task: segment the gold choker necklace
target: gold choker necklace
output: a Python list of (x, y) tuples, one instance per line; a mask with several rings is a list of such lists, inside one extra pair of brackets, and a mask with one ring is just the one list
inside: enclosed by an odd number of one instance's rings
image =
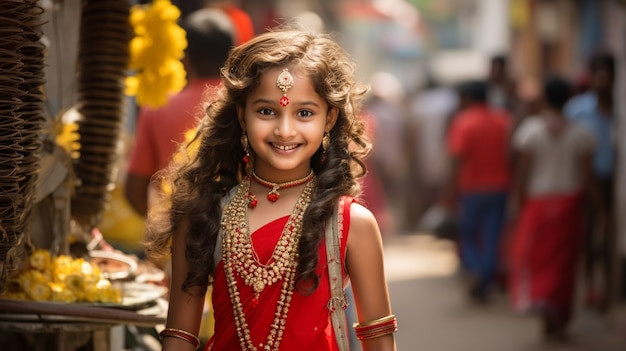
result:
[[(278, 190), (282, 188), (288, 188), (293, 187), (304, 184), (308, 182), (313, 179), (314, 175), (312, 169), (309, 174), (302, 178), (291, 181), (284, 182), (280, 183), (276, 183), (265, 180), (261, 178), (253, 171), (252, 174), (252, 178), (259, 184), (271, 189), (267, 194), (267, 199), (272, 202), (276, 202), (280, 197)], [(250, 208), (254, 208), (257, 202), (254, 194), (248, 192), (248, 203)]]
[[(255, 350), (274, 351), (278, 350), (284, 331), (294, 287), (298, 261), (298, 245), (302, 230), (303, 216), (311, 201), (311, 195), (315, 182), (311, 181), (305, 186), (283, 230), (270, 259), (267, 263), (262, 263), (254, 249), (251, 241), (247, 213), (250, 179), (246, 178), (240, 185), (238, 191), (224, 211), (222, 226), (224, 233), (222, 244), (222, 256), (226, 279), (233, 308), (237, 333), (242, 350)], [(240, 296), (240, 292), (236, 275), (240, 275), (242, 283), (251, 288), (254, 293), (253, 303), (258, 303), (258, 299), (265, 288), (282, 281), (280, 293), (277, 303), (274, 320), (264, 344), (252, 339), (249, 325), (247, 321)]]

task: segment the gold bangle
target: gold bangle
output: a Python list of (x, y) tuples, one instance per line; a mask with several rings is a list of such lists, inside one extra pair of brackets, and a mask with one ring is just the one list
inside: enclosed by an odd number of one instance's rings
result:
[(357, 338), (362, 341), (379, 337), (386, 335), (391, 334), (397, 331), (397, 321), (394, 315), (390, 315), (385, 317), (363, 323), (356, 323), (353, 325)]
[(172, 337), (180, 339), (188, 342), (192, 344), (196, 349), (200, 346), (200, 342), (199, 338), (195, 335), (187, 331), (181, 329), (171, 328), (166, 328), (160, 332), (159, 335), (162, 340), (165, 337)]
[(359, 323), (355, 323), (354, 322), (353, 327), (357, 328), (358, 327), (365, 327), (383, 323), (390, 321), (396, 318), (394, 314), (392, 314), (381, 318), (365, 322)]

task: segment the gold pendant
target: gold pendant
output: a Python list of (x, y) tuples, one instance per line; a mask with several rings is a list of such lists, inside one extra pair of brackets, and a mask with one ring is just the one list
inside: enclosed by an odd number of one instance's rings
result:
[(256, 293), (260, 293), (265, 288), (265, 284), (261, 279), (257, 279), (253, 284), (253, 288)]

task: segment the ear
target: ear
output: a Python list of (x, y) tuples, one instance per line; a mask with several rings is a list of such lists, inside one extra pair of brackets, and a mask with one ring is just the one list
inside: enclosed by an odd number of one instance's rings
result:
[(241, 128), (245, 131), (246, 129), (245, 118), (245, 107), (243, 106), (239, 106), (239, 104), (236, 108), (237, 114), (237, 118)]
[(326, 120), (325, 131), (328, 132), (333, 128), (336, 122), (338, 117), (339, 109), (336, 107), (332, 107), (329, 111), (326, 117)]

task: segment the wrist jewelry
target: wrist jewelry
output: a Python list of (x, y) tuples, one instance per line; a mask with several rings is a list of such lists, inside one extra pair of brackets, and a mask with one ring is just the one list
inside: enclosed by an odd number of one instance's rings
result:
[(361, 340), (365, 340), (374, 338), (386, 335), (393, 333), (397, 331), (397, 321), (395, 315), (390, 315), (378, 319), (366, 322), (360, 323), (356, 323), (352, 326), (355, 328), (356, 336)]
[(200, 341), (198, 337), (191, 333), (184, 330), (172, 328), (166, 328), (159, 333), (160, 338), (162, 339), (166, 337), (172, 337), (180, 339), (190, 343), (194, 346), (197, 350), (200, 345)]

